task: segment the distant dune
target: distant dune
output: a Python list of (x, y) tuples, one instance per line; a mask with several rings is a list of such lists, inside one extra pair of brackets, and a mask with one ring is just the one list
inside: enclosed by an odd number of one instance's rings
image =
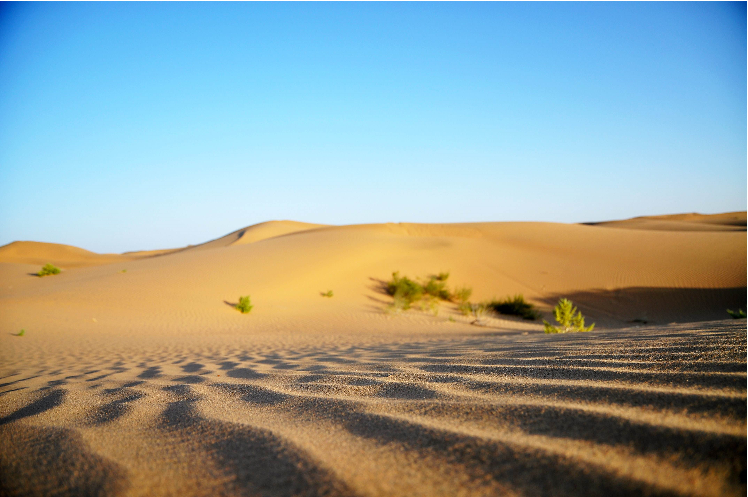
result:
[[(744, 307), (746, 296), (746, 212), (707, 216), (691, 214), (617, 221), (590, 226), (547, 223), (388, 224), (328, 226), (287, 221), (269, 222), (243, 228), (213, 241), (179, 250), (100, 255), (70, 246), (20, 241), (0, 248), (0, 273), (11, 288), (0, 289), (0, 295), (15, 302), (4, 318), (18, 323), (69, 315), (71, 309), (100, 314), (110, 313), (117, 323), (160, 322), (179, 323), (182, 328), (198, 328), (236, 322), (236, 312), (223, 302), (233, 302), (239, 295), (250, 294), (256, 305), (255, 314), (271, 320), (303, 315), (320, 324), (340, 313), (380, 313), (388, 299), (379, 288), (395, 269), (416, 278), (442, 271), (451, 271), (450, 284), (471, 286), (475, 301), (521, 293), (547, 314), (559, 297), (569, 297), (602, 326), (621, 326), (631, 322), (665, 323), (720, 319), (728, 307)], [(42, 280), (27, 275), (48, 261), (65, 269), (62, 275)], [(334, 289), (336, 297), (322, 306), (318, 292)]]
[(705, 215), (696, 213), (639, 217), (625, 220), (594, 223), (586, 223), (590, 225), (632, 229), (678, 231), (746, 231), (746, 212), (732, 212), (710, 215)]
[[(546, 223), (383, 224), (330, 226), (283, 221), (255, 224), (204, 244), (177, 249), (105, 255), (51, 243), (13, 242), (0, 250), (0, 495), (268, 495), (351, 496), (746, 495), (746, 321), (729, 319), (726, 308), (746, 308), (746, 214), (742, 214), (663, 216), (585, 225)], [(597, 327), (591, 334), (545, 335), (540, 322), (494, 315), (477, 327), (451, 303), (443, 302), (436, 313), (414, 309), (395, 315), (384, 312), (391, 299), (382, 289), (394, 270), (415, 278), (449, 270), (448, 286), (471, 286), (474, 302), (521, 293), (549, 319), (559, 297), (570, 297)], [(48, 261), (62, 267), (62, 274), (41, 278), (32, 275)], [(244, 316), (233, 307), (240, 295), (250, 295), (254, 309)]]

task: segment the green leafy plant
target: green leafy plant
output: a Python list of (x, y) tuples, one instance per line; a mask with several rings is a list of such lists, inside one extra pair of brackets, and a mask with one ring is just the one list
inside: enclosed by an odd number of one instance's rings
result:
[(746, 312), (741, 309), (736, 310), (738, 311), (733, 311), (727, 308), (727, 312), (733, 319), (737, 319), (746, 318)]
[(584, 318), (581, 313), (568, 299), (561, 298), (554, 309), (555, 318), (560, 326), (556, 327), (544, 320), (543, 322), (546, 333), (588, 332), (593, 330), (595, 325), (594, 323), (585, 328)]
[(392, 273), (392, 279), (387, 283), (386, 290), (389, 295), (393, 296), (396, 306), (401, 310), (408, 310), (412, 305), (423, 297), (424, 293), (423, 287), (418, 283), (404, 276), (401, 278), (398, 271)]
[(320, 295), (323, 297), (332, 298), (333, 296), (334, 295), (332, 290), (328, 290), (327, 292), (320, 292)]
[(21, 337), (25, 335), (25, 329), (21, 329), (20, 332), (15, 335), (16, 336)]
[(40, 277), (59, 274), (61, 271), (59, 268), (49, 263), (45, 265), (41, 268), (41, 270), (36, 274)]
[(423, 286), (423, 292), (428, 295), (444, 300), (448, 300), (450, 298), (450, 294), (446, 286), (446, 280), (450, 273), (441, 273), (437, 276), (431, 276), (427, 282)]
[(250, 296), (240, 296), (238, 304), (234, 307), (238, 310), (243, 314), (248, 314), (253, 308), (250, 301)]
[(507, 297), (502, 300), (495, 300), (489, 303), (492, 310), (498, 313), (508, 315), (515, 315), (527, 320), (534, 320), (540, 318), (540, 313), (535, 309), (534, 305), (524, 300), (523, 294), (518, 294), (513, 297)]

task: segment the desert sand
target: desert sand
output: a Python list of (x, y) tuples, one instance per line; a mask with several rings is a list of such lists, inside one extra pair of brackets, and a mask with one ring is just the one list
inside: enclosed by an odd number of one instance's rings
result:
[[(198, 246), (121, 254), (97, 254), (65, 245), (20, 241), (0, 248), (0, 489), (3, 495), (642, 495), (746, 495), (746, 320), (731, 320), (725, 309), (746, 308), (746, 212), (707, 216), (688, 214), (576, 225), (549, 223), (392, 224), (329, 226), (283, 221), (250, 226)], [(451, 302), (442, 302), (437, 313), (415, 309), (396, 313), (385, 311), (392, 300), (382, 289), (394, 270), (415, 278), (449, 270), (449, 287), (472, 286), (474, 302), (521, 293), (549, 320), (559, 297), (570, 298), (597, 328), (589, 333), (546, 335), (540, 322), (495, 314), (478, 327)], [(250, 295), (254, 309), (244, 316), (233, 307), (240, 295)], [(33, 276), (45, 262), (60, 266), (62, 274), (41, 278)]]

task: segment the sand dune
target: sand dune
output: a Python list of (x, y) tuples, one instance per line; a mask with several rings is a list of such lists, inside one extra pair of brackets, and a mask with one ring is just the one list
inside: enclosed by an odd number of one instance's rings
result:
[(746, 231), (746, 212), (732, 212), (710, 215), (704, 215), (696, 213), (656, 216), (647, 216), (634, 218), (626, 220), (601, 222), (597, 223), (588, 223), (589, 225), (620, 228), (631, 229), (675, 231)]
[[(682, 229), (631, 229), (624, 221), (592, 226), (541, 223), (395, 224), (328, 226), (282, 221), (251, 226), (210, 242), (180, 250), (103, 256), (61, 245), (20, 242), (0, 248), (0, 438), (0, 487), (4, 495), (601, 495), (744, 495), (746, 491), (746, 320), (726, 320), (725, 308), (746, 308), (746, 213), (730, 213), (719, 218), (647, 219), (635, 223), (669, 223)], [(522, 293), (548, 318), (559, 296), (570, 297), (599, 328), (588, 334), (547, 336), (537, 322), (492, 315), (483, 328), (475, 326), (450, 303), (442, 302), (438, 314), (414, 309), (394, 316), (383, 311), (391, 299), (381, 287), (395, 269), (414, 278), (449, 270), (449, 285), (471, 285), (474, 301)], [(47, 261), (66, 269), (58, 276), (39, 278), (29, 275)], [(243, 316), (232, 307), (239, 295), (250, 294), (255, 308)], [(693, 230), (691, 224), (739, 227), (743, 230)], [(333, 289), (333, 299), (319, 295)]]

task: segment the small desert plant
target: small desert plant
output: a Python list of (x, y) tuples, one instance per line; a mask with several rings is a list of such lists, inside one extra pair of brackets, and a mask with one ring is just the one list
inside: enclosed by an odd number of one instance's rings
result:
[(332, 290), (328, 290), (327, 292), (320, 292), (320, 295), (323, 297), (332, 298), (333, 296), (334, 295)]
[(253, 307), (250, 301), (250, 296), (240, 296), (238, 304), (234, 307), (238, 310), (243, 314), (249, 313)]
[(402, 310), (406, 310), (410, 308), (412, 304), (420, 300), (424, 294), (424, 289), (420, 284), (404, 276), (401, 278), (398, 271), (392, 273), (392, 280), (387, 283), (386, 292), (393, 297), (397, 307)]
[(468, 316), (472, 313), (472, 306), (469, 302), (465, 301), (467, 302), (462, 302), (458, 305), (458, 309), (463, 315)]
[(451, 300), (460, 304), (468, 302), (472, 294), (472, 288), (464, 286), (454, 290), (451, 295)]
[(15, 335), (21, 337), (25, 335), (25, 329), (21, 329), (19, 333), (18, 333)]
[(438, 316), (440, 303), (438, 299), (432, 296), (427, 297), (429, 298), (425, 298), (420, 301), (420, 310), (425, 312), (426, 311), (430, 311), (434, 316)]
[(127, 269), (123, 269), (119, 272), (122, 273), (126, 273), (127, 271)]
[(589, 332), (593, 330), (595, 325), (594, 323), (588, 327), (585, 327), (584, 318), (577, 308), (573, 306), (572, 302), (562, 297), (554, 309), (555, 320), (559, 323), (560, 327), (555, 327), (543, 319), (545, 333)]
[(43, 277), (49, 275), (55, 275), (60, 273), (61, 271), (59, 268), (53, 265), (48, 263), (49, 264), (44, 265), (41, 269), (37, 274), (39, 277)]
[(738, 309), (738, 311), (733, 311), (727, 308), (727, 312), (733, 319), (737, 319), (746, 318), (746, 312), (741, 309)]
[(446, 280), (450, 273), (441, 273), (437, 276), (431, 276), (427, 282), (422, 286), (424, 294), (444, 300), (449, 300), (450, 294), (446, 286)]
[(523, 294), (518, 294), (513, 297), (507, 297), (503, 300), (494, 300), (489, 304), (492, 310), (498, 313), (508, 315), (515, 315), (527, 320), (534, 320), (540, 317), (539, 312), (535, 309), (534, 305), (524, 300)]
[(487, 314), (490, 309), (489, 304), (483, 303), (479, 303), (475, 304), (470, 304), (471, 313), (475, 319), (471, 324), (481, 325), (485, 324), (484, 320)]

